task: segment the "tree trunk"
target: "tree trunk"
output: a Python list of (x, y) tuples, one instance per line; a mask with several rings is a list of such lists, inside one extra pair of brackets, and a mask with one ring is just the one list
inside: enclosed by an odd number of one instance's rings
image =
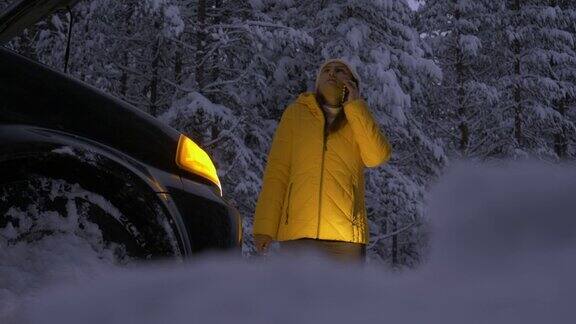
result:
[[(465, 80), (464, 71), (464, 56), (460, 48), (456, 45), (457, 51), (456, 59), (457, 61), (455, 66), (457, 81), (456, 88), (457, 86), (457, 99), (458, 105), (457, 110), (457, 114), (459, 121), (458, 127), (460, 131), (460, 135), (459, 150), (463, 157), (466, 155), (466, 151), (469, 145), (469, 128), (466, 119), (465, 94), (464, 85)], [(456, 20), (460, 19), (461, 14), (457, 6), (457, 2), (454, 2), (455, 11), (454, 18)], [(456, 44), (460, 37), (460, 31), (455, 29), (455, 38)]]
[[(176, 48), (174, 70), (175, 83), (180, 85), (182, 82), (183, 59), (183, 49), (181, 44), (177, 43), (175, 44)], [(181, 36), (179, 39), (182, 40)]]
[(203, 67), (200, 63), (204, 57), (205, 53), (205, 38), (206, 8), (206, 0), (198, 0), (197, 17), (197, 28), (196, 65), (196, 80), (199, 92), (202, 92), (203, 88), (205, 84), (204, 72), (205, 72)]
[[(396, 266), (398, 263), (398, 234), (392, 236), (392, 262), (393, 266)], [(397, 229), (396, 223), (394, 221), (393, 227), (393, 231), (394, 233)]]
[[(514, 56), (514, 72), (517, 80), (514, 89), (514, 114), (515, 118), (514, 129), (514, 135), (517, 143), (519, 147), (522, 147), (524, 143), (524, 138), (522, 128), (522, 114), (523, 110), (522, 103), (522, 90), (519, 81), (521, 78), (521, 45), (519, 40), (515, 39), (512, 44)], [(512, 9), (515, 13), (514, 15), (514, 19), (520, 19), (516, 17), (519, 13), (521, 7), (520, 0), (515, 0), (514, 5)]]
[[(153, 58), (152, 59), (152, 73), (150, 83), (150, 104), (149, 113), (153, 116), (157, 116), (159, 112), (158, 105), (158, 84), (159, 72), (158, 74), (160, 59), (160, 44), (161, 38), (157, 35), (156, 39), (153, 46), (152, 51)], [(160, 23), (158, 19), (155, 24), (155, 29), (160, 33)]]
[[(565, 126), (566, 125), (562, 124), (561, 128), (554, 136), (554, 142), (555, 140), (554, 148), (557, 155), (559, 159), (563, 160), (567, 158), (568, 142), (566, 135), (567, 131)], [(562, 121), (564, 120), (566, 112), (566, 101), (563, 97), (563, 99), (559, 100), (557, 104), (557, 108), (556, 109), (562, 117)]]
[[(119, 91), (122, 98), (127, 98), (128, 92), (128, 88), (129, 74), (126, 69), (121, 69), (120, 85), (120, 89)], [(126, 35), (131, 35), (132, 31), (131, 32), (131, 27), (132, 17), (135, 11), (134, 5), (130, 3), (126, 7), (127, 12), (126, 25), (127, 27), (126, 31)], [(123, 50), (122, 57), (122, 64), (126, 67), (130, 67), (129, 54), (129, 50), (130, 46), (126, 46)]]
[[(226, 13), (222, 11), (224, 10), (222, 0), (216, 0), (214, 1), (213, 10), (214, 12), (212, 21), (209, 22), (210, 25), (217, 25), (223, 23), (223, 18), (227, 16), (225, 15), (230, 15), (230, 13)], [(210, 80), (216, 80), (221, 72), (219, 69), (215, 68), (211, 68), (210, 71)], [(208, 63), (209, 60), (204, 61)]]

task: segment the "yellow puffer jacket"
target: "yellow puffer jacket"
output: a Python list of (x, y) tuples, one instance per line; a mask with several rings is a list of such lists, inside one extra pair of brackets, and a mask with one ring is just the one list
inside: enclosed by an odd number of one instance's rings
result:
[(254, 234), (266, 234), (279, 241), (303, 238), (314, 238), (368, 244), (369, 237), (364, 198), (364, 168), (378, 166), (389, 159), (391, 154), (391, 147), (388, 140), (380, 131), (363, 99), (350, 100), (343, 108), (347, 121), (340, 129), (324, 137), (324, 116), (313, 92), (304, 92), (285, 109), (273, 138), (264, 175), (262, 188), (257, 202), (254, 220)]

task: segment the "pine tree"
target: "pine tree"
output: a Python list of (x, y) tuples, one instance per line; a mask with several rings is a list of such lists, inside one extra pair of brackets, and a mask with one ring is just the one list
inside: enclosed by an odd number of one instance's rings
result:
[(571, 64), (574, 57), (567, 52), (573, 45), (573, 39), (570, 33), (562, 29), (562, 7), (552, 7), (550, 1), (542, 0), (521, 1), (517, 0), (501, 1), (496, 13), (501, 31), (496, 33), (498, 48), (495, 52), (500, 75), (497, 85), (502, 95), (501, 105), (504, 116), (510, 125), (510, 132), (513, 140), (508, 142), (508, 150), (511, 156), (522, 156), (531, 155), (547, 159), (558, 159), (553, 145), (548, 144), (551, 134), (565, 134), (563, 127), (570, 127), (571, 122), (554, 108), (563, 100), (568, 89), (553, 71)]
[(431, 89), (431, 100), (429, 109), (424, 114), (430, 123), (427, 131), (443, 139), (446, 150), (456, 157), (475, 158), (485, 158), (496, 154), (503, 127), (500, 114), (497, 109), (498, 92), (492, 84), (490, 47), (484, 45), (488, 40), (484, 38), (491, 32), (490, 23), (486, 1), (456, 0), (430, 0), (418, 11), (419, 21), (419, 28), (432, 50), (432, 56), (442, 69), (443, 79), (441, 83)]
[(576, 5), (575, 1), (557, 0), (549, 0), (549, 6), (557, 12), (556, 25), (564, 37), (563, 41), (556, 42), (552, 44), (554, 52), (550, 56), (550, 77), (559, 84), (559, 96), (551, 100), (552, 109), (556, 112), (549, 124), (551, 136), (548, 145), (554, 148), (554, 151), (559, 159), (565, 160), (576, 158), (576, 153), (574, 147), (576, 140), (576, 120), (574, 111), (576, 106)]

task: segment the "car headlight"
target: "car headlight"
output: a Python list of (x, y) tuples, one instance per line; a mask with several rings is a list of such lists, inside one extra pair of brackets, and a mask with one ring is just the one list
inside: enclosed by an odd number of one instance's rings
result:
[(214, 165), (208, 154), (193, 141), (189, 138), (181, 134), (179, 139), (177, 151), (176, 162), (179, 167), (183, 169), (203, 177), (217, 185), (222, 197), (222, 190), (215, 166)]

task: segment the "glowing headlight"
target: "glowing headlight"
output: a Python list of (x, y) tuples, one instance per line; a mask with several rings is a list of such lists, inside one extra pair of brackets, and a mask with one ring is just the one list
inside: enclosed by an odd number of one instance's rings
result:
[(207, 153), (194, 142), (184, 135), (180, 135), (177, 151), (176, 161), (177, 165), (183, 169), (203, 177), (209, 180), (218, 186), (221, 196), (222, 194), (222, 190), (215, 166)]

